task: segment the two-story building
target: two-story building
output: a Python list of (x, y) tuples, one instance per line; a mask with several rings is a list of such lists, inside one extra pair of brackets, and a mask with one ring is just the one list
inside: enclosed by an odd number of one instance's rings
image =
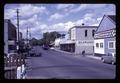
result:
[(99, 56), (103, 56), (102, 55), (110, 53), (113, 54), (113, 57), (115, 53), (116, 55), (116, 49), (115, 51), (116, 47), (116, 28), (115, 15), (104, 15), (103, 18), (100, 23), (98, 28), (95, 33), (95, 35), (94, 39), (95, 37), (94, 42), (94, 51), (95, 55)]
[(94, 50), (94, 35), (95, 31), (97, 28), (97, 26), (75, 26), (71, 28), (70, 27), (68, 34), (69, 32), (69, 39), (63, 42), (60, 42), (61, 51), (62, 50), (69, 51), (70, 52), (74, 52), (76, 54), (81, 54), (83, 50), (84, 51), (85, 51), (86, 54), (93, 54)]

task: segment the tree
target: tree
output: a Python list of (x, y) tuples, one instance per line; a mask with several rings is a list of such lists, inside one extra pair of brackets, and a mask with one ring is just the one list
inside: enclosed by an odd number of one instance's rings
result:
[(36, 38), (33, 38), (30, 40), (30, 44), (33, 46), (38, 45), (38, 40)]
[(55, 41), (56, 38), (60, 38), (61, 36), (62, 35), (55, 31), (53, 32), (49, 32), (43, 33), (43, 38), (44, 42), (43, 40), (44, 44), (45, 44), (49, 45), (50, 43)]

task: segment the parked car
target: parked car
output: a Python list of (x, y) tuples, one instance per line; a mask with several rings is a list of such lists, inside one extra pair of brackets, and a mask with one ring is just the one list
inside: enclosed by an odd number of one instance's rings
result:
[(14, 55), (18, 56), (18, 53), (9, 53), (8, 52), (7, 57), (14, 56), (16, 56)]
[(33, 50), (29, 51), (29, 56), (35, 56), (35, 52), (36, 51)]
[(49, 46), (45, 45), (44, 44), (42, 48), (45, 50), (48, 50), (49, 48)]
[(40, 52), (38, 53), (36, 53), (35, 56), (42, 56), (42, 53)]
[(108, 53), (108, 54), (101, 57), (102, 62), (107, 63), (115, 64), (116, 62), (116, 55), (113, 56), (111, 53)]
[(35, 50), (31, 50), (29, 53), (30, 56), (34, 56), (34, 57), (38, 56), (42, 56), (42, 53), (40, 52), (36, 52)]

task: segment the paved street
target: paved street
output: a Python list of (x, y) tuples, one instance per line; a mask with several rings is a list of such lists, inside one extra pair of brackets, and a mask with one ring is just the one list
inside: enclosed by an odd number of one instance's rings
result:
[(55, 79), (53, 78), (60, 79), (114, 79), (116, 75), (115, 74), (116, 70), (115, 65), (114, 65), (103, 63), (100, 60), (94, 59), (87, 57), (82, 57), (78, 55), (69, 54), (56, 51), (51, 49), (47, 50), (43, 50), (41, 47), (37, 46), (33, 48), (38, 52), (41, 52), (42, 54), (42, 56), (40, 57), (28, 57), (26, 61), (27, 65), (26, 75), (26, 79)]

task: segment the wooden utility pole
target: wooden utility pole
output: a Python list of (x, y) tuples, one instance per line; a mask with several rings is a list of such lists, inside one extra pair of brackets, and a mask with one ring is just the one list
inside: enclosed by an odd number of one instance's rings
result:
[(19, 50), (19, 9), (16, 10), (17, 14), (17, 31), (18, 29), (17, 33), (18, 31), (17, 37), (18, 35), (17, 40), (18, 44), (17, 47), (18, 45), (17, 50)]
[(26, 31), (27, 35), (26, 33), (26, 38), (27, 42), (26, 40), (27, 44), (27, 48), (28, 46), (28, 26), (27, 28), (27, 33)]

